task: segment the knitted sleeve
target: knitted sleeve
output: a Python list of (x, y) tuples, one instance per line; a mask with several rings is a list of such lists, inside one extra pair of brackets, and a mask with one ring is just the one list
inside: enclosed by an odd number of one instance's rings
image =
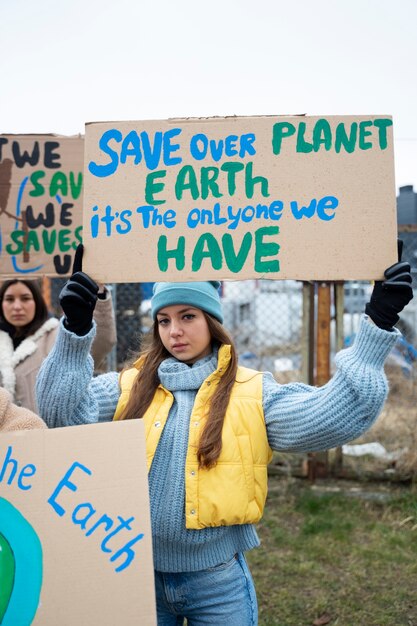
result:
[(336, 447), (356, 438), (369, 428), (379, 415), (388, 393), (388, 384), (383, 368), (384, 362), (394, 344), (400, 335), (399, 331), (387, 332), (377, 327), (364, 317), (354, 343), (350, 348), (340, 351), (335, 358), (336, 372), (328, 383), (321, 387), (315, 387), (300, 383), (278, 384), (270, 373), (265, 373), (263, 379), (263, 403), (269, 443), (272, 449), (279, 451), (317, 451)]
[(36, 390), (39, 413), (50, 428), (112, 420), (120, 393), (117, 372), (112, 372), (93, 378), (93, 360), (90, 354), (90, 349), (95, 333), (95, 324), (87, 335), (80, 337), (66, 330), (61, 320), (58, 336), (54, 347), (43, 363), (37, 377)]
[(117, 340), (116, 325), (112, 299), (110, 292), (107, 290), (105, 298), (98, 298), (94, 311), (94, 320), (96, 324), (96, 335), (91, 347), (91, 352), (94, 362), (95, 370), (99, 371), (102, 366), (105, 359), (115, 345)]

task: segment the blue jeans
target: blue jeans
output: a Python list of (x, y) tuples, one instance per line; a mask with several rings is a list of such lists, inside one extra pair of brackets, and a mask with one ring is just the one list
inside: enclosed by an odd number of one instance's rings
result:
[(243, 554), (237, 554), (229, 561), (201, 571), (178, 573), (155, 572), (155, 582), (158, 626), (182, 626), (186, 617), (188, 626), (257, 626), (258, 622), (257, 614), (258, 612), (256, 596), (253, 580)]

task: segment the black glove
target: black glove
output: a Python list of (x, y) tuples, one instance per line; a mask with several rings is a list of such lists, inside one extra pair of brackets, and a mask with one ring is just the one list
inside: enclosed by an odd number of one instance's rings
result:
[(370, 301), (366, 305), (365, 311), (378, 327), (387, 330), (392, 330), (393, 326), (399, 321), (399, 314), (403, 309), (413, 298), (412, 281), (410, 270), (410, 264), (406, 262), (401, 262), (402, 241), (399, 241), (399, 262), (388, 268), (384, 273), (386, 281), (376, 281), (373, 290)]
[(86, 274), (82, 270), (83, 245), (79, 244), (76, 250), (73, 265), (73, 273), (61, 291), (59, 297), (59, 301), (65, 315), (64, 322), (64, 326), (70, 331), (80, 336), (86, 335), (91, 330), (94, 309), (97, 301), (98, 285)]

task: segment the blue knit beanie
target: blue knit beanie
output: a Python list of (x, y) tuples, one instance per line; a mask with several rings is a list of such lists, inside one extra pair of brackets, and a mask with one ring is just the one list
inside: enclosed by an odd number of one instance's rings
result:
[(220, 286), (220, 281), (209, 281), (205, 282), (179, 282), (175, 283), (163, 282), (155, 283), (153, 290), (153, 296), (151, 301), (152, 315), (154, 321), (158, 312), (164, 307), (174, 305), (187, 304), (200, 309), (214, 316), (219, 322), (223, 323), (223, 316), (220, 298), (218, 290)]

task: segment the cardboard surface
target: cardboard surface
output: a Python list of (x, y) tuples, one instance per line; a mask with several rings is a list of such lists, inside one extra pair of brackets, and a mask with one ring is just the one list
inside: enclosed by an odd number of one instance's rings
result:
[[(25, 611), (36, 610), (33, 626), (66, 626), (99, 624), (104, 626), (145, 624), (149, 626), (156, 624), (155, 613), (152, 549), (143, 422), (139, 420), (5, 434), (0, 435), (0, 544), (7, 540), (15, 559), (16, 571), (9, 609), (19, 605), (19, 617)], [(17, 624), (6, 612), (3, 624)]]
[(98, 280), (108, 282), (170, 280), (275, 278), (313, 280), (377, 279), (382, 277), (384, 269), (396, 261), (396, 239), (397, 235), (392, 123), (390, 116), (284, 117), (245, 117), (92, 123), (86, 125), (84, 216), (85, 270)]
[(29, 278), (43, 275), (52, 277), (68, 275), (71, 270), (74, 251), (81, 239), (82, 223), (82, 200), (84, 140), (81, 136), (68, 137), (53, 135), (0, 135), (0, 278), (19, 276)]

